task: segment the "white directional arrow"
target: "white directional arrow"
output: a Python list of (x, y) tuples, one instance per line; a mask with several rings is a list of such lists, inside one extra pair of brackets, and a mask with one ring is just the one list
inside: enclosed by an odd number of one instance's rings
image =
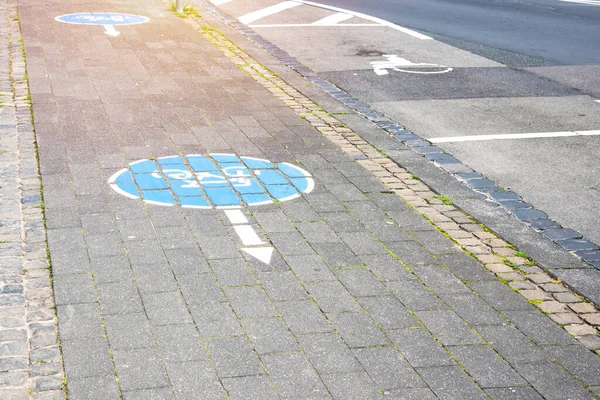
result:
[(113, 37), (116, 37), (120, 35), (120, 33), (116, 28), (114, 25), (104, 25), (105, 31), (106, 34)]
[(225, 210), (225, 213), (242, 242), (244, 246), (260, 246), (260, 247), (247, 247), (241, 248), (241, 250), (254, 257), (266, 264), (270, 264), (273, 252), (273, 247), (267, 246), (261, 246), (262, 245), (266, 244), (258, 235), (248, 221), (245, 215), (239, 210)]
[(255, 248), (242, 248), (241, 250), (254, 257), (266, 264), (270, 264), (273, 252), (273, 247), (259, 247)]
[[(450, 72), (454, 69), (440, 64), (422, 63), (414, 63), (407, 59), (394, 55), (382, 55), (387, 59), (382, 61), (376, 61), (370, 62), (373, 68), (375, 73), (380, 76), (389, 74), (388, 69), (400, 72), (415, 74), (440, 74)], [(435, 70), (430, 70), (428, 69), (437, 69)]]

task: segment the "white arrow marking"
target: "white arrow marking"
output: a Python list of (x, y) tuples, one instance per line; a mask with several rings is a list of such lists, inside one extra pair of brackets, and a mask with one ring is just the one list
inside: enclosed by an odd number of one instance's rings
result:
[(244, 246), (255, 246), (265, 244), (260, 238), (254, 230), (251, 225), (237, 225), (233, 227), (241, 240)]
[(243, 251), (256, 258), (266, 264), (270, 264), (271, 259), (273, 252), (273, 248), (271, 247), (261, 247), (257, 248), (242, 248)]
[(114, 25), (104, 25), (105, 31), (106, 34), (113, 37), (116, 37), (120, 35), (120, 32), (116, 29)]
[[(248, 220), (241, 210), (235, 209), (237, 210), (225, 210), (225, 214), (233, 226), (234, 229), (240, 238), (244, 246), (258, 246), (266, 244), (258, 235), (254, 230), (252, 226), (248, 224)], [(254, 257), (266, 264), (270, 264), (273, 252), (273, 247), (258, 247), (254, 248), (242, 248), (241, 250)]]

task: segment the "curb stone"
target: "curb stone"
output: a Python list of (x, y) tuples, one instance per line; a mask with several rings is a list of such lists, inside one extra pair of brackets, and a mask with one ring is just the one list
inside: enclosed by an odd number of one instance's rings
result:
[(0, 154), (0, 194), (2, 201), (0, 208), (2, 223), (0, 233), (3, 249), (11, 248), (11, 253), (4, 252), (0, 259), (0, 343), (3, 348), (13, 350), (0, 357), (3, 378), (0, 384), (0, 399), (64, 399), (63, 376), (63, 366), (59, 348), (51, 276), (48, 262), (41, 185), (38, 169), (35, 134), (32, 122), (31, 106), (20, 25), (16, 2), (11, 0), (0, 3), (0, 11), (5, 22), (1, 27), (0, 64), (0, 146), (2, 150)]
[[(593, 304), (574, 294), (559, 280), (546, 273), (527, 255), (519, 251), (431, 189), (408, 171), (389, 158), (319, 106), (258, 62), (198, 16), (186, 20), (229, 59), (283, 102), (347, 154), (351, 156), (362, 166), (373, 174), (385, 185), (441, 232), (453, 240), (455, 244), (480, 262), (501, 281), (550, 316), (570, 334), (591, 350), (600, 350), (600, 343), (595, 338), (600, 327), (600, 318), (595, 317), (599, 312)], [(595, 316), (585, 318), (584, 313)]]

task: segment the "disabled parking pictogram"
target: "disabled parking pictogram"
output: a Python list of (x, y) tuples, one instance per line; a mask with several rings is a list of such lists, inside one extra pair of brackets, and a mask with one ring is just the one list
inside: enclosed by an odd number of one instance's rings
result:
[(208, 209), (226, 209), (225, 213), (245, 247), (240, 249), (268, 264), (274, 249), (260, 239), (241, 210), (243, 206), (257, 206), (292, 200), (312, 191), (314, 187), (314, 180), (308, 172), (298, 166), (285, 162), (275, 163), (264, 159), (231, 154), (213, 153), (205, 155), (169, 156), (156, 159), (145, 159), (130, 163), (128, 167), (117, 172), (108, 180), (112, 189), (129, 198), (141, 199), (148, 204), (164, 206), (180, 206), (185, 208)]

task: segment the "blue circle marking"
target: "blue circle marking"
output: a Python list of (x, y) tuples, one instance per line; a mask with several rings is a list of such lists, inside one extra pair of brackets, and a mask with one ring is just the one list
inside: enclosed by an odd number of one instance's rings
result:
[(195, 155), (162, 157), (155, 160), (145, 159), (130, 163), (128, 167), (117, 172), (108, 180), (111, 188), (122, 195), (136, 199), (141, 198), (145, 203), (167, 206), (179, 205), (183, 207), (207, 209), (214, 208), (238, 208), (245, 204), (249, 206), (255, 206), (290, 200), (312, 191), (314, 187), (314, 180), (308, 172), (297, 166), (289, 163), (274, 163), (268, 160), (231, 154), (212, 153), (208, 155)]
[(105, 12), (85, 12), (81, 13), (78, 13), (62, 15), (55, 18), (56, 21), (72, 24), (95, 25), (125, 25), (142, 24), (150, 21), (147, 17), (138, 15), (117, 13)]

